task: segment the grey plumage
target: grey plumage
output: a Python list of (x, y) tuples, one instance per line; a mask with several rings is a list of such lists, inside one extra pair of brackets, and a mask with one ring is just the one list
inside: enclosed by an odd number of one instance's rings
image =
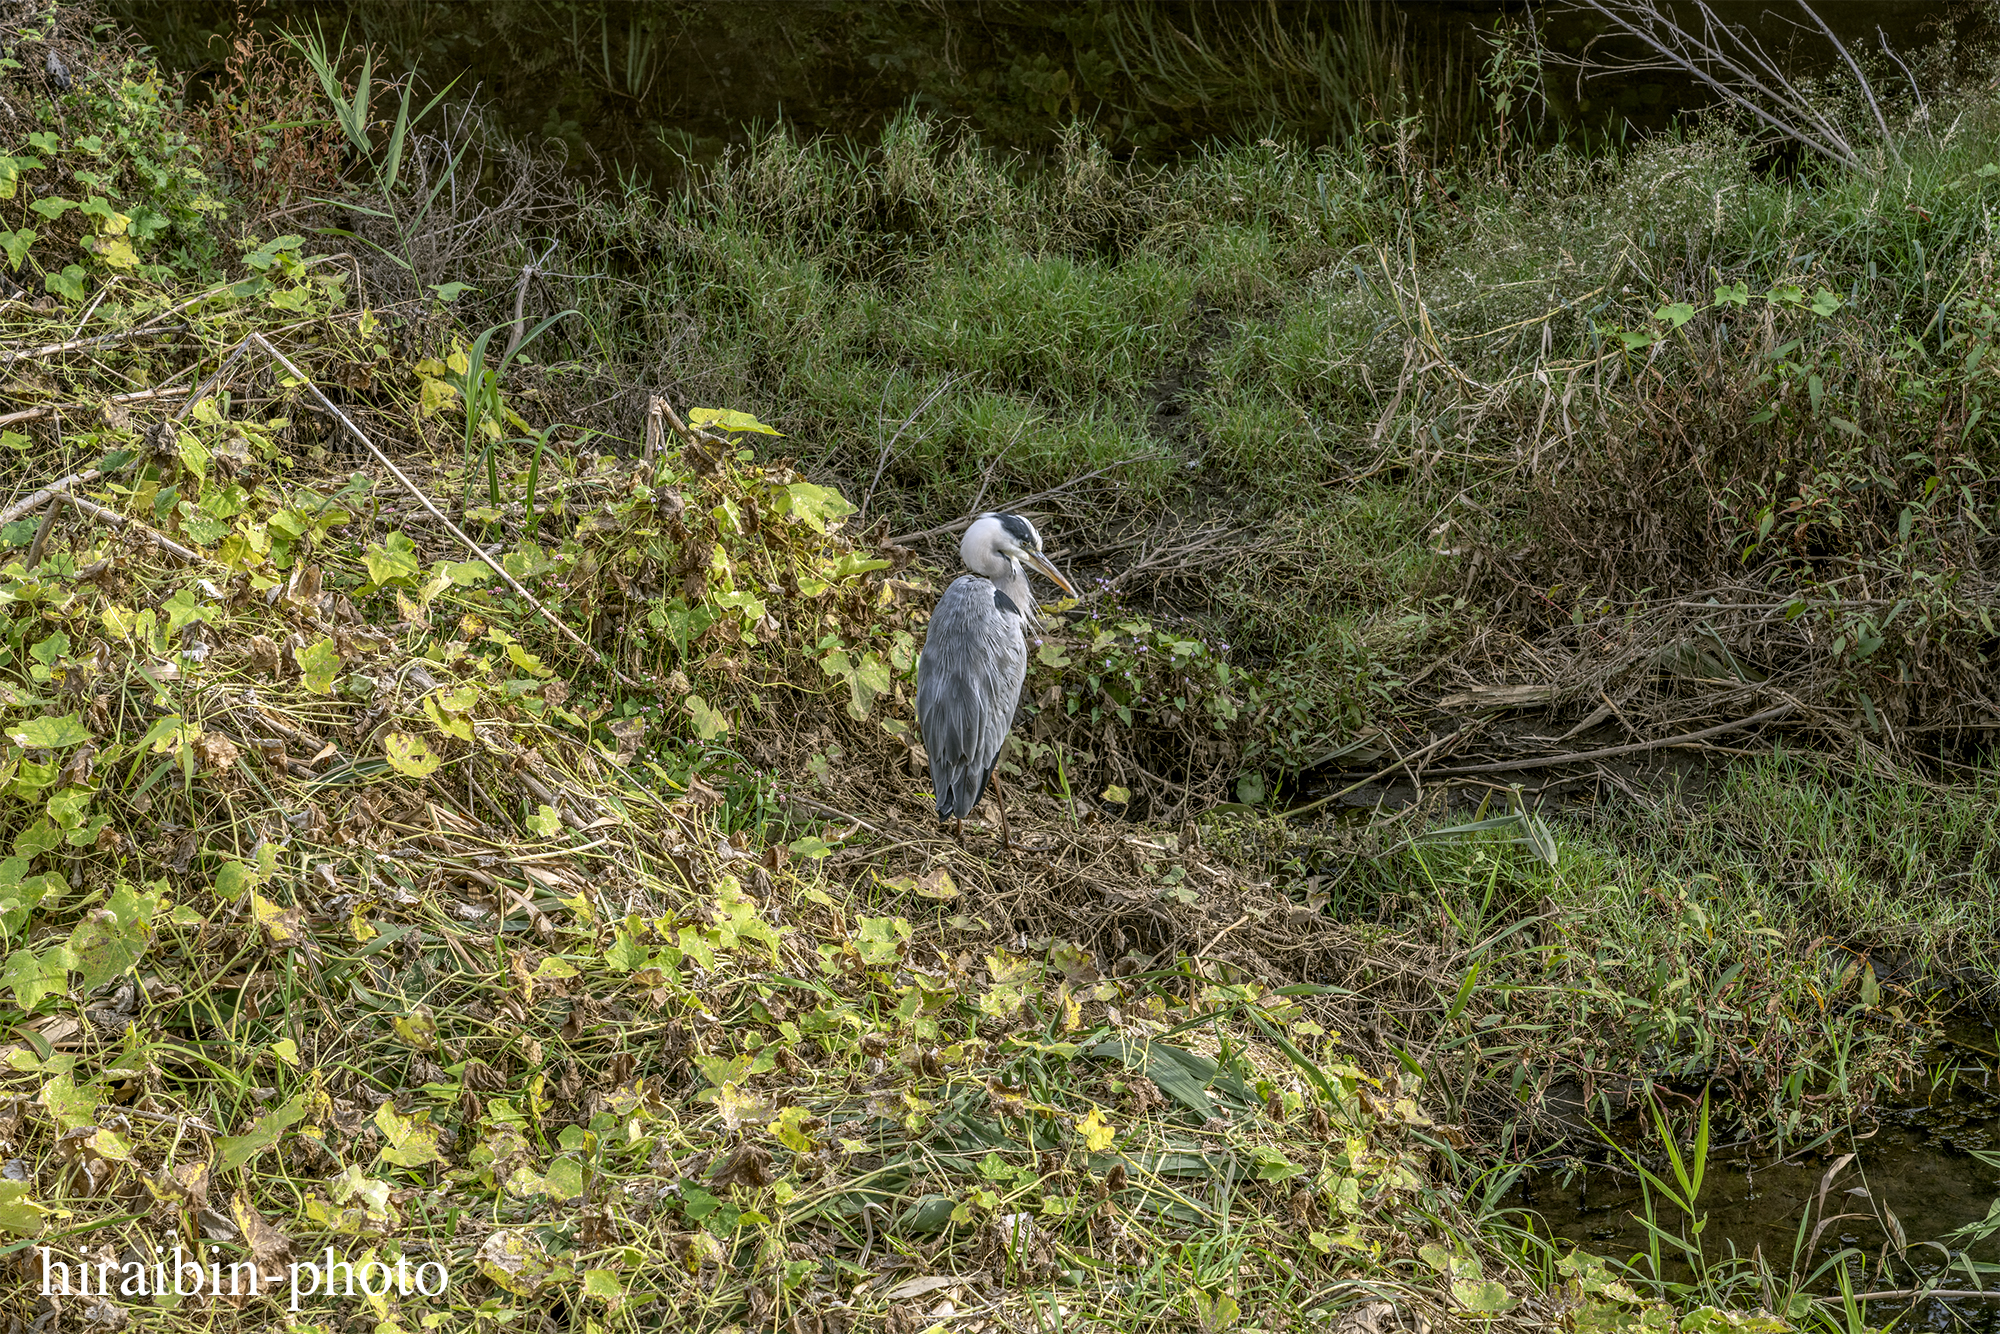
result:
[(986, 513), (974, 520), (961, 542), (961, 558), (973, 573), (959, 577), (943, 594), (932, 613), (918, 669), (916, 706), (939, 818), (959, 820), (971, 812), (985, 792), (1020, 703), (1028, 661), (1027, 633), (1039, 627), (1024, 565), (1033, 568), (1073, 594), (1074, 590), (1041, 552), (1042, 540), (1031, 524), (1020, 516)]

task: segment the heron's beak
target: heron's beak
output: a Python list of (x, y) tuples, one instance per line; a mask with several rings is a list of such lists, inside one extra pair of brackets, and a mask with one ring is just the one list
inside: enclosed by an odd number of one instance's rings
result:
[(1038, 552), (1023, 549), (1022, 558), (1029, 566), (1061, 588), (1073, 598), (1078, 596), (1075, 589), (1047, 558)]

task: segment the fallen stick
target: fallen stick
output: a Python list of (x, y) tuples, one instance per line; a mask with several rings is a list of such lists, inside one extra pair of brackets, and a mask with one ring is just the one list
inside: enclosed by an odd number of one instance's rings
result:
[[(1158, 452), (1122, 459), (1061, 483), (1056, 486), (1009, 503), (1009, 511), (1018, 513), (1029, 505), (1048, 499), (1069, 489), (1124, 466), (1153, 460), (1162, 457)], [(890, 543), (903, 545), (929, 537), (961, 530), (969, 525), (978, 515), (969, 514), (949, 523), (918, 532), (892, 537)]]
[(70, 487), (86, 484), (102, 476), (98, 470), (92, 469), (70, 475), (50, 484), (0, 513), (0, 525), (11, 523), (36, 510), (58, 495), (69, 493)]
[(187, 326), (183, 324), (146, 327), (83, 339), (75, 339), (64, 342), (16, 351), (0, 351), (0, 364), (8, 364), (16, 361), (43, 357), (137, 338), (185, 331)]
[[(1336, 792), (1301, 806), (1279, 813), (1279, 818), (1288, 819), (1313, 811), (1417, 763), (1444, 744), (1463, 735), (1462, 731), (1440, 736), (1425, 746), (1391, 765)], [(1411, 769), (1413, 781), (1417, 770)]]
[[(87, 403), (59, 403), (44, 405), (7, 414), (0, 416), (0, 426), (12, 425), (18, 422), (35, 419), (68, 409), (94, 406)], [(102, 401), (107, 405), (122, 404), (181, 395), (189, 392), (185, 386), (151, 389), (113, 396)]]
[(204, 558), (198, 553), (177, 543), (138, 521), (70, 493), (65, 495), (66, 501), (83, 513), (99, 519), (115, 528), (131, 528), (148, 539), (161, 549), (191, 563), (200, 563)]
[(1463, 776), (1482, 773), (1505, 772), (1592, 761), (1655, 750), (1699, 741), (1727, 732), (1769, 721), (1794, 711), (1798, 705), (1788, 702), (1742, 719), (1728, 722), (1697, 731), (1660, 739), (1556, 756), (1503, 761), (1431, 771), (1428, 776), (1435, 778)]

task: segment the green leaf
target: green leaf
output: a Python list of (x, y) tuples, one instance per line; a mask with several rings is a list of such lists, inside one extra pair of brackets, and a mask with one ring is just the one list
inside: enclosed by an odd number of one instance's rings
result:
[(268, 1111), (258, 1117), (250, 1130), (242, 1135), (219, 1137), (213, 1141), (218, 1154), (217, 1165), (222, 1171), (244, 1166), (277, 1142), (284, 1132), (304, 1117), (306, 1112), (306, 1095), (298, 1094), (276, 1108)]
[(829, 524), (856, 512), (857, 508), (836, 490), (805, 482), (789, 484), (776, 498), (775, 508), (800, 520), (816, 531), (826, 532)]
[(535, 813), (527, 817), (525, 821), (529, 831), (542, 838), (551, 838), (561, 831), (562, 825), (558, 812), (551, 806), (546, 804), (539, 804)]
[(150, 922), (160, 900), (160, 892), (143, 893), (126, 884), (115, 891), (105, 906), (92, 911), (74, 926), (67, 944), (72, 967), (78, 974), (78, 988), (90, 990), (126, 973), (143, 955), (151, 933)]
[(0, 250), (4, 250), (8, 260), (10, 268), (18, 270), (26, 258), (30, 248), (39, 239), (39, 235), (33, 228), (24, 228), (11, 232), (0, 232)]
[(0, 968), (0, 984), (12, 990), (19, 1008), (32, 1014), (45, 996), (62, 991), (68, 968), (67, 952), (63, 946), (57, 946), (39, 954), (26, 948), (14, 951)]
[(331, 694), (333, 679), (341, 664), (341, 660), (331, 638), (323, 638), (309, 648), (294, 648), (294, 658), (302, 673), (307, 690), (317, 694)]
[(66, 265), (60, 273), (50, 272), (44, 275), (45, 290), (74, 302), (82, 300), (88, 289), (88, 281), (86, 271), (76, 264)]
[(697, 734), (704, 741), (709, 741), (729, 730), (729, 723), (726, 717), (714, 709), (699, 695), (690, 694), (684, 702), (684, 707), (693, 719)]
[(603, 1301), (614, 1310), (624, 1301), (625, 1290), (616, 1272), (608, 1269), (594, 1268), (583, 1272), (583, 1292), (585, 1296)]
[(195, 589), (191, 586), (180, 589), (161, 606), (167, 614), (167, 631), (170, 635), (176, 633), (195, 620), (213, 624), (218, 620), (219, 612), (215, 607), (200, 605)]
[(88, 740), (90, 735), (81, 722), (78, 713), (56, 717), (47, 716), (22, 722), (8, 729), (6, 735), (8, 740), (27, 749), (58, 749), (76, 745)]
[(388, 535), (383, 544), (370, 544), (361, 557), (369, 575), (369, 590), (379, 588), (397, 580), (412, 582), (421, 570), (412, 539), (399, 531)]
[(912, 935), (912, 926), (903, 918), (882, 918), (862, 916), (859, 920), (860, 928), (855, 937), (855, 944), (865, 964), (892, 964), (899, 960), (906, 944)]
[(1453, 1297), (1468, 1314), (1495, 1315), (1509, 1311), (1520, 1304), (1518, 1299), (1510, 1295), (1504, 1285), (1496, 1281), (1454, 1278), (1450, 1285)]
[(378, 1161), (406, 1167), (416, 1167), (428, 1163), (445, 1161), (439, 1147), (440, 1129), (428, 1123), (429, 1112), (419, 1112), (407, 1119), (395, 1111), (393, 1100), (385, 1100), (378, 1107), (373, 1121), (384, 1137), (385, 1145), (378, 1153)]
[(16, 1235), (31, 1236), (39, 1232), (50, 1210), (31, 1198), (31, 1183), (23, 1181), (0, 1180), (0, 1229)]
[(712, 428), (727, 431), (745, 431), (777, 436), (784, 434), (759, 421), (750, 414), (732, 410), (705, 408), (692, 408), (688, 415), (688, 424), (696, 428)]

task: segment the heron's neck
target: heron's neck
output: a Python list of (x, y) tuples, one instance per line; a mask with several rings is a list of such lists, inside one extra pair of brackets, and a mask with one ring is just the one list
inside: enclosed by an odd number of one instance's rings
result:
[(1005, 594), (1021, 612), (1027, 631), (1031, 632), (1039, 629), (1039, 621), (1034, 600), (1028, 579), (1018, 563), (1008, 560), (1003, 562), (1000, 570), (987, 576), (999, 591)]

